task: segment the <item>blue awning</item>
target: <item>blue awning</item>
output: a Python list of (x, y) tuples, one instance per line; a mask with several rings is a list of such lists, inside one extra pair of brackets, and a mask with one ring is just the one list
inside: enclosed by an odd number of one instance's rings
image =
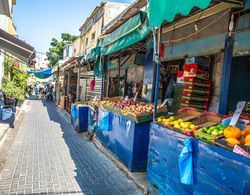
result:
[(30, 70), (26, 72), (29, 74), (34, 74), (35, 76), (36, 77), (40, 79), (44, 79), (49, 78), (52, 74), (52, 69), (50, 68), (47, 69), (39, 71)]

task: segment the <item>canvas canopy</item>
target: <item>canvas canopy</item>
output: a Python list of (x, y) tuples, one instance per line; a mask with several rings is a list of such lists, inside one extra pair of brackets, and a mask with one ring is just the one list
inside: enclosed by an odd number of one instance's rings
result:
[(144, 39), (151, 33), (151, 29), (148, 24), (147, 14), (144, 12), (139, 12), (139, 13), (130, 19), (113, 32), (109, 34), (103, 39), (100, 41), (101, 53), (103, 56), (112, 54), (117, 52), (123, 49), (133, 45), (138, 42), (143, 40)]
[(168, 22), (172, 22), (175, 18), (177, 14), (180, 14), (186, 16), (189, 14), (193, 7), (197, 7), (203, 10), (207, 8), (210, 4), (211, 0), (161, 0), (149, 0), (149, 24), (156, 27), (160, 27), (161, 25), (164, 21)]
[(47, 69), (39, 71), (30, 70), (26, 72), (29, 74), (34, 74), (35, 76), (36, 77), (40, 79), (45, 79), (49, 78), (52, 74), (52, 69), (50, 68)]

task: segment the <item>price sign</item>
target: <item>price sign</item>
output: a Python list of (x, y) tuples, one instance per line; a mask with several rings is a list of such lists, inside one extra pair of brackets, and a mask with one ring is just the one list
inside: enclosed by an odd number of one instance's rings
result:
[(163, 103), (162, 103), (160, 107), (163, 107), (168, 101), (168, 99), (165, 99)]
[(240, 101), (242, 102), (238, 102), (236, 111), (235, 112), (229, 125), (231, 126), (235, 126), (237, 123), (246, 104), (246, 101)]
[(125, 99), (125, 101), (128, 101), (128, 96), (126, 96)]

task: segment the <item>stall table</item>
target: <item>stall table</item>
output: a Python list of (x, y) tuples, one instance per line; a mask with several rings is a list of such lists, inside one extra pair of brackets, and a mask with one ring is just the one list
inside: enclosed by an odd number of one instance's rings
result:
[(145, 171), (147, 166), (147, 159), (149, 139), (150, 122), (146, 122), (138, 125), (135, 121), (113, 112), (110, 112), (110, 123), (112, 127), (109, 131), (105, 131), (101, 130), (100, 126), (100, 122), (107, 111), (99, 107), (98, 114), (98, 127), (96, 132), (96, 136), (105, 148), (109, 150), (114, 156), (127, 166), (130, 171)]
[(250, 194), (250, 159), (239, 155), (214, 145), (205, 143), (195, 139), (194, 138), (192, 143), (193, 149), (193, 163), (194, 185), (185, 185), (180, 182), (180, 176), (179, 172), (178, 159), (184, 145), (183, 144), (184, 140), (188, 138), (186, 135), (170, 130), (159, 125), (152, 123), (150, 131), (150, 140), (148, 157), (147, 178), (149, 184), (151, 193), (170, 194)]

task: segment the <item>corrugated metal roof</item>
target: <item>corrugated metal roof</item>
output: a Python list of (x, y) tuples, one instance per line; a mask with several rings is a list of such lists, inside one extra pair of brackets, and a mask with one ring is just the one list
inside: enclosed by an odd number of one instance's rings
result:
[(112, 21), (104, 27), (103, 31), (103, 35), (104, 35), (108, 34), (112, 32), (116, 29), (118, 28), (129, 19), (135, 15), (139, 12), (141, 8), (145, 7), (147, 4), (147, 0), (137, 0), (133, 3), (126, 9), (120, 14)]

